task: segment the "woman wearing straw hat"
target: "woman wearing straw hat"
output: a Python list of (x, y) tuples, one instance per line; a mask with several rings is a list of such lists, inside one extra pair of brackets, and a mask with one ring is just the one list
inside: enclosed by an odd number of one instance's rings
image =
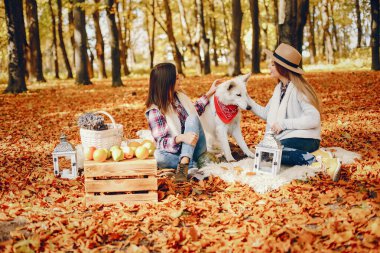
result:
[(338, 181), (340, 176), (340, 160), (332, 157), (331, 153), (319, 149), (321, 136), (320, 106), (318, 97), (312, 86), (306, 81), (302, 75), (305, 72), (299, 67), (302, 57), (300, 53), (290, 45), (282, 43), (277, 48), (274, 53), (268, 50), (263, 51), (271, 58), (270, 69), (271, 77), (275, 79), (278, 83), (268, 104), (264, 107), (258, 105), (255, 101), (251, 100), (252, 112), (261, 118), (267, 121), (266, 131), (273, 131), (284, 147), (282, 155), (282, 164), (289, 165), (310, 165), (317, 161), (316, 157), (320, 156), (320, 160), (328, 173), (334, 181)]

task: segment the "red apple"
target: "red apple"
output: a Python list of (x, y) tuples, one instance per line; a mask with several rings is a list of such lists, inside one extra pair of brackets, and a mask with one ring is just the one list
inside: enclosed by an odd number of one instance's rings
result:
[(90, 147), (85, 147), (84, 150), (84, 154), (85, 160), (93, 160), (93, 155), (96, 149), (96, 147), (92, 147), (94, 146)]

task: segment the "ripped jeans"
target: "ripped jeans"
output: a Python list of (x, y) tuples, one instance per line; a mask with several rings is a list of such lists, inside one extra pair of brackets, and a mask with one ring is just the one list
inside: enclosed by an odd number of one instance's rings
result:
[(285, 165), (291, 165), (289, 166), (300, 165), (309, 165), (316, 161), (315, 156), (310, 153), (315, 151), (319, 149), (320, 144), (320, 140), (316, 139), (304, 138), (290, 138), (281, 140), (280, 141), (284, 147), (282, 152), (282, 156), (281, 163)]

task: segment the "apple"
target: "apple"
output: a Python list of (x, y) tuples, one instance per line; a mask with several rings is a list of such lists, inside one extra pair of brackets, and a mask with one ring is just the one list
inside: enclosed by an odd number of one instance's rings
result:
[(92, 146), (90, 147), (86, 147), (84, 148), (84, 152), (85, 160), (93, 160), (93, 156), (94, 152), (96, 149), (97, 148)]
[(112, 153), (114, 149), (121, 149), (119, 146), (115, 145), (116, 146), (112, 146), (110, 149), (111, 153)]
[(118, 148), (117, 149), (113, 149), (112, 152), (112, 156), (113, 160), (118, 162), (119, 161), (123, 160), (124, 158), (124, 154), (122, 150)]
[(149, 150), (144, 146), (140, 146), (139, 148), (138, 146), (135, 152), (136, 157), (139, 159), (144, 159), (148, 158), (149, 154)]
[(127, 146), (132, 147), (136, 147), (136, 148), (142, 145), (140, 144), (142, 143), (140, 143), (136, 141), (133, 141), (127, 144), (129, 145)]
[(107, 150), (103, 149), (98, 149), (94, 151), (93, 156), (94, 161), (98, 162), (102, 162), (106, 161), (107, 157)]
[(153, 155), (154, 152), (156, 148), (154, 143), (153, 142), (149, 140), (145, 140), (142, 145), (142, 146), (146, 147), (149, 151), (149, 155)]
[(111, 153), (108, 149), (104, 148), (103, 149), (106, 153), (107, 154), (107, 158), (106, 159), (110, 158), (111, 157)]
[(134, 154), (134, 149), (131, 149), (133, 148), (127, 146), (123, 146), (122, 149), (124, 153), (124, 157), (125, 159), (129, 159), (133, 158)]

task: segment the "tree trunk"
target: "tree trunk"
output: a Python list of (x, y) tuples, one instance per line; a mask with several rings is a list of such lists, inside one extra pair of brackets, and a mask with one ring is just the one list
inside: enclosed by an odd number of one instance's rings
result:
[(322, 5), (322, 9), (321, 13), (322, 15), (323, 35), (323, 40), (325, 43), (325, 55), (326, 59), (329, 64), (334, 64), (334, 58), (332, 42), (331, 34), (329, 30), (330, 25), (328, 13), (328, 0), (323, 0)]
[[(124, 0), (122, 1), (123, 5), (123, 10), (125, 14), (126, 11), (126, 18), (124, 18), (124, 40), (125, 38), (124, 44), (126, 45), (125, 56), (126, 62), (128, 62), (128, 55), (129, 50), (132, 50), (131, 45), (131, 34), (130, 27), (128, 24), (128, 22), (132, 23), (132, 1), (130, 0), (128, 2), (128, 9), (126, 6), (126, 0)], [(128, 68), (128, 72), (130, 72), (129, 70)]]
[(227, 45), (227, 46), (230, 50), (231, 46), (231, 44), (229, 36), (230, 36), (230, 33), (228, 28), (229, 26), (228, 17), (225, 6), (224, 1), (221, 1), (222, 5), (223, 15), (223, 19), (224, 29)]
[(21, 93), (27, 91), (25, 80), (25, 70), (24, 47), (25, 37), (26, 39), (23, 12), (23, 7), (22, 0), (4, 0), (6, 19), (8, 34), (8, 83), (7, 87), (3, 93)]
[(57, 0), (58, 12), (58, 31), (59, 41), (59, 45), (61, 49), (62, 54), (67, 72), (68, 75), (67, 78), (73, 78), (73, 76), (70, 64), (68, 58), (65, 46), (63, 37), (62, 20), (62, 0)]
[(359, 0), (355, 0), (356, 18), (358, 32), (357, 39), (357, 48), (359, 48), (361, 47), (362, 33), (361, 16), (360, 9)]
[(217, 66), (219, 65), (218, 60), (217, 48), (216, 41), (216, 34), (217, 30), (215, 14), (215, 7), (214, 0), (210, 0), (210, 10), (212, 11), (212, 15), (210, 17), (210, 26), (212, 37), (213, 56), (214, 65)]
[(209, 48), (210, 46), (210, 39), (207, 37), (206, 32), (204, 17), (204, 9), (203, 2), (202, 0), (198, 0), (196, 1), (197, 5), (198, 17), (198, 21), (200, 25), (200, 36), (201, 34), (200, 41), (200, 45), (202, 48), (204, 55), (203, 74), (206, 75), (211, 73), (211, 65)]
[[(261, 25), (261, 29), (262, 29), (264, 34), (264, 38), (265, 48), (268, 49), (269, 49), (269, 42), (268, 27), (270, 22), (269, 6), (269, 2), (268, 2), (264, 0), (263, 3), (265, 10), (265, 15), (266, 19), (265, 21), (265, 25), (263, 24)], [(251, 19), (252, 17), (252, 11), (251, 13)], [(250, 4), (251, 2), (251, 0), (250, 0)]]
[(40, 43), (39, 24), (38, 17), (37, 4), (36, 0), (26, 0), (26, 10), (27, 20), (29, 32), (29, 53), (30, 63), (29, 80), (33, 82), (33, 81), (42, 82), (46, 82), (46, 81), (43, 75), (42, 58)]
[(332, 24), (332, 36), (334, 39), (334, 44), (333, 42), (334, 47), (333, 49), (339, 53), (339, 57), (341, 57), (341, 49), (340, 42), (338, 36), (337, 28), (335, 23), (334, 14), (334, 2), (329, 2), (331, 22)]
[(55, 15), (52, 7), (52, 3), (51, 0), (49, 0), (48, 3), (49, 3), (49, 7), (51, 14), (52, 25), (51, 25), (53, 40), (53, 55), (55, 74), (55, 78), (59, 79), (59, 74), (58, 55), (57, 41), (56, 34), (56, 26)]
[(151, 7), (153, 12), (152, 27), (152, 31), (150, 31), (150, 29), (151, 25), (149, 21), (149, 15), (147, 10), (145, 14), (146, 22), (146, 28), (148, 36), (149, 49), (150, 55), (150, 66), (151, 70), (154, 66), (154, 62), (155, 46), (155, 37), (156, 21), (154, 17), (155, 15), (155, 0), (152, 0)]
[(311, 64), (314, 64), (315, 62), (316, 53), (315, 38), (314, 26), (315, 22), (315, 16), (314, 18), (315, 11), (315, 7), (313, 4), (312, 9), (312, 10), (309, 15), (308, 19), (308, 23), (310, 35), (308, 38), (309, 40), (310, 60)]
[(107, 20), (110, 33), (110, 38), (109, 38), (111, 50), (112, 68), (112, 86), (114, 87), (123, 86), (123, 84), (121, 78), (121, 67), (120, 60), (119, 41), (118, 32), (116, 23), (115, 19), (116, 5), (114, 0), (107, 0)]
[(87, 62), (89, 77), (90, 79), (94, 77), (94, 72), (93, 68), (94, 56), (90, 48), (89, 49), (89, 45), (87, 45), (87, 47), (89, 54), (87, 58)]
[(81, 6), (76, 5), (84, 2), (86, 0), (74, 0), (75, 5), (73, 11), (74, 24), (75, 28), (74, 34), (75, 44), (75, 55), (76, 83), (80, 85), (87, 85), (92, 84), (89, 77), (88, 69), (87, 40), (87, 34), (85, 28), (85, 13)]
[(231, 76), (236, 76), (241, 74), (240, 63), (241, 36), (242, 21), (243, 15), (241, 7), (241, 3), (240, 0), (232, 0), (232, 24), (231, 41), (231, 45), (229, 59), (228, 75)]
[(177, 45), (176, 39), (174, 35), (174, 32), (172, 24), (172, 15), (169, 3), (169, 0), (164, 0), (164, 5), (166, 17), (166, 29), (169, 41), (170, 41), (174, 58), (176, 64), (177, 70), (179, 74), (183, 74), (182, 63), (182, 59), (183, 57)]
[(372, 67), (371, 65), (372, 70), (380, 70), (379, 45), (380, 29), (379, 22), (380, 24), (380, 16), (379, 12), (380, 10), (379, 4), (379, 0), (371, 0), (371, 43), (372, 63)]
[[(195, 20), (194, 23), (198, 25), (196, 25), (195, 39), (192, 34), (193, 33), (191, 33), (187, 22), (185, 8), (184, 8), (182, 0), (178, 0), (178, 5), (180, 14), (181, 22), (181, 26), (186, 33), (186, 42), (188, 48), (189, 46), (190, 51), (195, 57), (197, 64), (196, 64), (198, 67), (197, 71), (200, 75), (203, 71), (203, 64), (202, 59), (200, 53), (200, 38), (199, 34), (200, 30), (200, 25), (198, 21), (199, 19), (198, 14), (198, 10), (196, 7), (194, 10), (194, 16)], [(197, 5), (196, 0), (194, 0), (194, 4)]]
[(297, 13), (297, 21), (296, 32), (297, 30), (296, 39), (296, 49), (301, 53), (302, 53), (303, 39), (304, 27), (306, 23), (307, 19), (307, 16), (309, 12), (309, 0), (298, 0)]
[[(98, 72), (98, 78), (100, 79), (107, 78), (105, 63), (104, 46), (104, 42), (103, 37), (100, 26), (99, 19), (99, 12), (97, 9), (93, 14), (94, 26), (95, 28), (96, 44), (95, 46), (97, 58)], [(101, 1), (99, 0), (95, 0), (95, 3), (97, 4)]]
[(279, 26), (278, 9), (278, 0), (273, 0), (274, 14), (274, 22), (276, 37), (276, 45), (279, 45)]
[[(293, 47), (297, 48), (297, 34), (298, 36), (297, 29), (297, 0), (282, 0), (284, 1), (280, 1), (280, 3), (285, 3), (285, 6), (281, 5), (279, 7), (279, 44), (284, 43), (286, 43), (293, 46)], [(281, 16), (285, 18), (282, 20)]]
[(250, 5), (251, 19), (253, 32), (252, 35), (252, 64), (251, 69), (252, 73), (260, 73), (260, 36), (259, 15), (259, 7), (258, 0), (251, 0), (249, 1)]
[(72, 48), (73, 60), (73, 64), (75, 68), (75, 45), (74, 32), (75, 28), (74, 24), (73, 7), (73, 0), (69, 0), (69, 1), (71, 4), (71, 6), (68, 13), (69, 28), (70, 40)]
[[(118, 22), (117, 23), (117, 27), (119, 43), (120, 59), (121, 63), (123, 67), (124, 75), (126, 76), (130, 74), (126, 59), (126, 47), (125, 42), (123, 38), (122, 27), (122, 21), (118, 6), (119, 6), (119, 3), (116, 3), (115, 5), (117, 18)], [(123, 12), (125, 12), (125, 10), (123, 7)], [(123, 17), (123, 21), (125, 18), (126, 17)], [(123, 0), (124, 3), (125, 0)], [(122, 6), (125, 7), (125, 6), (126, 5)]]

